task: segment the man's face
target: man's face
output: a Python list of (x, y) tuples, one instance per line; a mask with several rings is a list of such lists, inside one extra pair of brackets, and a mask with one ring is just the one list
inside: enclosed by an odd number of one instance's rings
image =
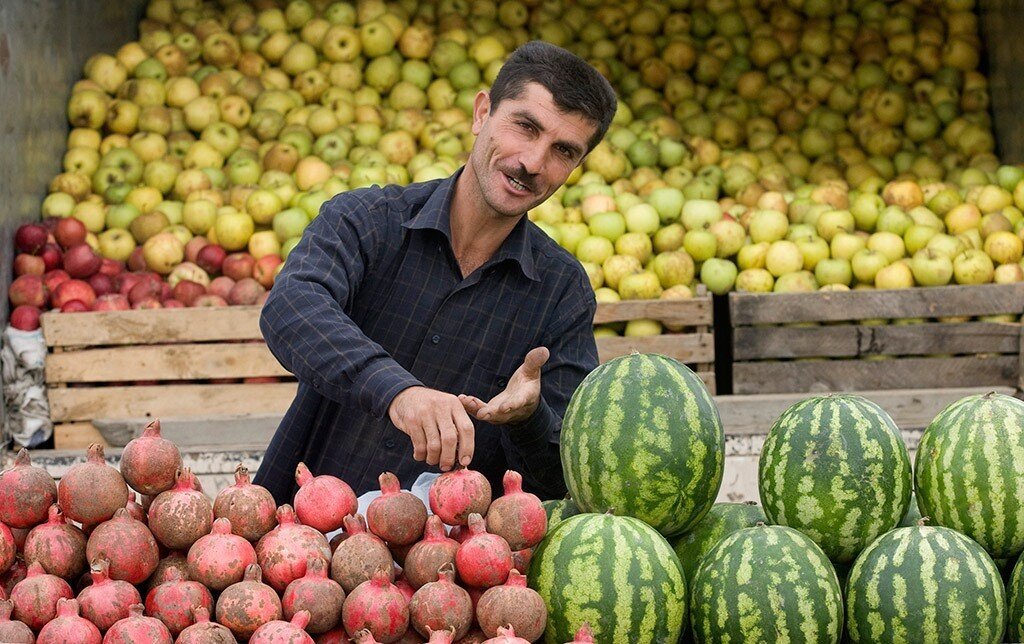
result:
[(557, 108), (549, 91), (538, 83), (527, 83), (520, 97), (504, 99), (491, 114), (489, 96), (484, 91), (477, 95), (474, 111), (473, 133), (477, 136), (470, 158), (470, 163), (484, 200), (497, 215), (512, 217), (520, 216), (545, 200), (566, 181), (569, 175), (583, 160), (589, 139), (596, 132), (596, 125), (581, 114), (562, 112)]

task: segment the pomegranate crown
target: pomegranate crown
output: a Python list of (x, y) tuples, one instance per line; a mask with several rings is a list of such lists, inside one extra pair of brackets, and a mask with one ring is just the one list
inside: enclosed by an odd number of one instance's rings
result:
[(235, 485), (245, 485), (250, 483), (249, 473), (248, 468), (241, 463), (236, 466), (235, 473)]
[(155, 419), (146, 425), (142, 433), (142, 437), (154, 437), (158, 438), (161, 437), (161, 427), (159, 419)]

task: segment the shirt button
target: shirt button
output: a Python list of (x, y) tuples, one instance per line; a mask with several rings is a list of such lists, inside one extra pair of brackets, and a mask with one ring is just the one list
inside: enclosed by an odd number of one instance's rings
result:
[(435, 334), (431, 338), (431, 342), (436, 345), (440, 342), (440, 336)]
[(393, 448), (395, 445), (395, 441), (392, 439), (387, 439), (385, 442), (385, 446), (388, 448)]
[(499, 378), (497, 382), (498, 386), (502, 387), (506, 387), (508, 383), (508, 381), (506, 378), (502, 377), (503, 378)]

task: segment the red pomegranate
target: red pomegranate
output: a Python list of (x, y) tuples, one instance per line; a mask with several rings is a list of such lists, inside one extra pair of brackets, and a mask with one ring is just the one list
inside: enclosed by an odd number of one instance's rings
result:
[(380, 644), (374, 637), (370, 630), (366, 629), (362, 629), (353, 636), (353, 641), (357, 644)]
[(455, 644), (481, 644), (489, 638), (478, 628), (473, 628), (466, 636), (456, 642)]
[(237, 640), (228, 628), (215, 622), (210, 622), (210, 612), (206, 607), (198, 606), (193, 608), (193, 615), (194, 623), (182, 631), (175, 640), (175, 644), (236, 644)]
[(186, 550), (200, 538), (210, 532), (213, 520), (213, 512), (211, 500), (202, 492), (196, 488), (197, 482), (190, 468), (185, 467), (178, 470), (174, 487), (159, 494), (154, 500), (148, 511), (149, 527), (159, 543), (169, 549)]
[(342, 586), (346, 593), (351, 593), (357, 586), (370, 579), (379, 569), (388, 571), (389, 581), (394, 579), (394, 563), (390, 552), (382, 540), (367, 531), (362, 515), (357, 515), (345, 517), (345, 530), (350, 536), (339, 544), (333, 555), (331, 565), (331, 577)]
[(400, 571), (393, 583), (402, 593), (409, 602), (415, 594), (416, 590), (408, 581), (404, 575), (404, 571)]
[(363, 583), (353, 590), (346, 600), (343, 609), (342, 618), (346, 631), (351, 635), (365, 628), (382, 644), (389, 644), (400, 639), (409, 626), (409, 608), (407, 602), (400, 592), (390, 581), (393, 571), (377, 570), (369, 581)]
[(485, 522), (480, 515), (474, 514), (469, 517), (469, 527), (471, 535), (460, 547), (456, 555), (456, 569), (460, 577), (466, 584), (479, 588), (488, 588), (504, 583), (512, 567), (512, 554), (508, 544), (502, 537), (486, 532)]
[(516, 636), (514, 628), (510, 627), (498, 627), (496, 636), (485, 641), (484, 644), (530, 644), (529, 640)]
[(405, 559), (408, 553), (418, 541), (404, 545), (398, 545), (388, 544), (389, 551), (390, 551), (395, 562), (399, 565), (404, 565)]
[(125, 507), (126, 507), (131, 517), (147, 525), (148, 519), (147, 513), (141, 504), (141, 496), (135, 492), (130, 492), (128, 501)]
[(199, 538), (190, 548), (187, 557), (189, 578), (203, 584), (212, 590), (219, 591), (243, 579), (246, 567), (256, 562), (256, 554), (252, 545), (245, 539), (232, 533), (231, 523), (227, 518), (215, 519), (210, 535)]
[(133, 584), (139, 584), (146, 580), (154, 571), (159, 561), (159, 548), (152, 534), (146, 525), (131, 518), (127, 509), (122, 507), (115, 513), (113, 518), (97, 526), (89, 536), (86, 549), (86, 555), (88, 562), (106, 558), (110, 563), (110, 578), (127, 581)]
[(276, 526), (276, 503), (270, 492), (264, 487), (250, 483), (248, 469), (240, 463), (235, 469), (235, 484), (224, 489), (217, 495), (214, 505), (214, 514), (216, 518), (226, 518), (230, 520), (233, 532), (252, 542), (256, 542)]
[(171, 579), (153, 588), (147, 595), (145, 603), (146, 613), (160, 620), (174, 636), (193, 624), (193, 607), (200, 606), (213, 611), (214, 601), (209, 590), (199, 582), (187, 580), (177, 569), (171, 569), (167, 572)]
[(568, 644), (593, 644), (595, 641), (589, 623), (585, 622), (576, 633), (573, 642)]
[(455, 636), (452, 630), (439, 630), (437, 631), (431, 631), (430, 633), (428, 642), (431, 644), (452, 644), (455, 640)]
[(40, 564), (34, 563), (28, 567), (27, 577), (13, 588), (10, 598), (14, 606), (13, 613), (14, 619), (23, 622), (36, 632), (56, 616), (57, 601), (61, 598), (72, 599), (74, 595), (68, 583), (59, 577), (46, 573)]
[(330, 558), (330, 548), (325, 536), (312, 527), (301, 524), (296, 517), (292, 506), (286, 504), (278, 508), (277, 515), (278, 526), (266, 534), (257, 544), (255, 548), (257, 559), (267, 583), (278, 592), (284, 591), (287, 585), (304, 574), (307, 560), (312, 557)]
[(345, 597), (344, 591), (338, 583), (328, 577), (328, 566), (325, 559), (317, 557), (308, 559), (305, 575), (291, 582), (285, 590), (282, 599), (282, 606), (285, 619), (290, 619), (300, 611), (309, 611), (310, 619), (306, 628), (309, 633), (316, 634), (328, 632), (337, 626)]
[(15, 585), (27, 577), (27, 566), (20, 555), (15, 557), (14, 561), (11, 565), (0, 577), (0, 585), (3, 591), (3, 596), (9, 597)]
[(12, 528), (29, 528), (46, 520), (49, 508), (57, 499), (57, 486), (53, 478), (44, 469), (32, 465), (28, 451), (21, 448), (12, 467), (0, 473), (0, 522)]
[(476, 513), (483, 516), (487, 513), (491, 500), (491, 487), (485, 476), (479, 472), (464, 468), (458, 468), (438, 476), (430, 488), (429, 497), (431, 511), (442, 519), (448, 525), (467, 525), (469, 514)]
[(351, 487), (339, 478), (329, 475), (322, 475), (314, 477), (305, 464), (300, 462), (297, 467), (295, 477), (299, 487), (295, 497), (295, 512), (302, 523), (325, 533), (334, 531), (341, 527), (345, 517), (356, 512), (358, 508), (358, 501)]
[(254, 564), (247, 567), (244, 580), (234, 584), (223, 591), (216, 602), (216, 618), (219, 623), (227, 627), (240, 640), (247, 641), (260, 626), (268, 622), (281, 619), (282, 613), (281, 603), (275, 590), (262, 582), (260, 567)]
[(5, 524), (0, 523), (0, 570), (5, 570), (9, 568), (13, 565), (17, 555), (17, 546), (14, 534)]
[(128, 501), (128, 488), (119, 471), (104, 461), (104, 449), (101, 444), (95, 443), (88, 448), (87, 462), (73, 465), (60, 481), (58, 488), (58, 503), (67, 517), (82, 524), (94, 526), (110, 519), (118, 509), (123, 509)]
[(547, 519), (545, 511), (538, 496), (522, 491), (522, 475), (509, 469), (503, 477), (504, 495), (493, 501), (487, 512), (486, 517), (488, 531), (505, 538), (512, 550), (521, 550), (538, 545), (547, 533)]
[(459, 543), (445, 535), (445, 529), (439, 516), (433, 515), (426, 522), (425, 532), (422, 541), (414, 544), (406, 556), (403, 568), (405, 577), (413, 587), (418, 589), (426, 583), (438, 580), (438, 570), (446, 564), (454, 565), (456, 553), (459, 548)]
[(83, 644), (102, 644), (102, 637), (98, 628), (90, 621), (79, 615), (79, 603), (74, 599), (68, 599), (60, 598), (57, 603), (57, 617), (45, 625), (41, 630), (37, 639), (37, 644), (64, 644), (68, 643)]
[(77, 579), (86, 568), (86, 537), (80, 529), (68, 522), (57, 504), (52, 504), (49, 509), (49, 517), (47, 522), (36, 526), (28, 533), (22, 550), (26, 563), (39, 562), (46, 572), (59, 576), (70, 582)]
[(129, 616), (129, 607), (143, 602), (137, 589), (129, 582), (110, 579), (109, 574), (109, 562), (104, 559), (97, 559), (91, 566), (91, 585), (79, 592), (78, 601), (82, 616), (94, 624), (102, 631), (106, 631), (116, 622)]
[(23, 552), (25, 543), (28, 535), (33, 528), (10, 528), (15, 544), (17, 553)]
[(165, 625), (159, 619), (143, 616), (144, 606), (141, 604), (136, 604), (130, 607), (129, 616), (115, 623), (107, 632), (103, 640), (103, 644), (173, 644), (173, 638)]
[[(321, 634), (314, 638), (316, 643), (317, 644), (349, 644), (353, 641), (349, 637), (343, 626), (339, 626), (326, 633)], [(369, 635), (368, 631), (365, 632)]]
[(175, 483), (176, 472), (181, 466), (181, 457), (178, 447), (171, 441), (161, 437), (160, 421), (156, 418), (146, 426), (141, 436), (130, 441), (123, 449), (120, 465), (120, 470), (126, 482), (135, 490), (145, 495), (155, 495), (170, 489)]
[(4, 599), (0, 601), (0, 642), (16, 644), (32, 644), (36, 641), (33, 632), (27, 625), (22, 622), (10, 619), (13, 608), (13, 604), (10, 600)]
[(156, 586), (172, 579), (171, 569), (175, 569), (181, 572), (182, 577), (188, 579), (187, 554), (180, 551), (170, 551), (165, 557), (159, 560), (156, 568), (140, 590), (146, 594)]
[(313, 639), (307, 633), (305, 629), (310, 619), (309, 611), (301, 610), (294, 615), (290, 621), (274, 620), (259, 627), (248, 642), (252, 644), (314, 644)]
[(527, 571), (529, 568), (529, 564), (532, 559), (533, 549), (529, 547), (529, 549), (520, 550), (512, 552), (513, 562), (513, 568), (517, 570)]
[(462, 543), (471, 536), (468, 526), (462, 525), (452, 527), (448, 534), (448, 537), (460, 544)]
[(512, 569), (505, 584), (489, 588), (481, 597), (476, 608), (477, 619), (482, 629), (488, 636), (495, 637), (500, 626), (511, 625), (524, 639), (535, 641), (543, 635), (547, 619), (547, 611), (544, 601), (538, 593), (527, 586), (527, 577)]
[(427, 516), (426, 508), (420, 499), (409, 492), (403, 491), (399, 480), (393, 473), (385, 472), (379, 476), (381, 494), (368, 505), (366, 518), (370, 531), (392, 546), (399, 546), (413, 544), (422, 536)]
[(431, 632), (446, 630), (454, 631), (454, 638), (460, 638), (466, 635), (473, 621), (473, 604), (467, 592), (456, 584), (454, 567), (449, 564), (440, 570), (438, 581), (427, 583), (417, 590), (409, 605), (411, 623), (417, 632), (424, 637), (431, 637)]

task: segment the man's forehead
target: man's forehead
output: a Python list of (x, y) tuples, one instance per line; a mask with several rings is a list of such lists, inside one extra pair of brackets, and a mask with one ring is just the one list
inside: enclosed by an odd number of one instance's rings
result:
[(554, 126), (564, 124), (568, 121), (574, 129), (581, 129), (580, 134), (585, 141), (590, 135), (589, 130), (598, 126), (583, 114), (579, 112), (564, 109), (556, 104), (550, 91), (540, 83), (528, 82), (518, 96), (505, 98), (499, 104), (497, 112), (507, 114), (518, 114), (532, 117), (539, 125)]

